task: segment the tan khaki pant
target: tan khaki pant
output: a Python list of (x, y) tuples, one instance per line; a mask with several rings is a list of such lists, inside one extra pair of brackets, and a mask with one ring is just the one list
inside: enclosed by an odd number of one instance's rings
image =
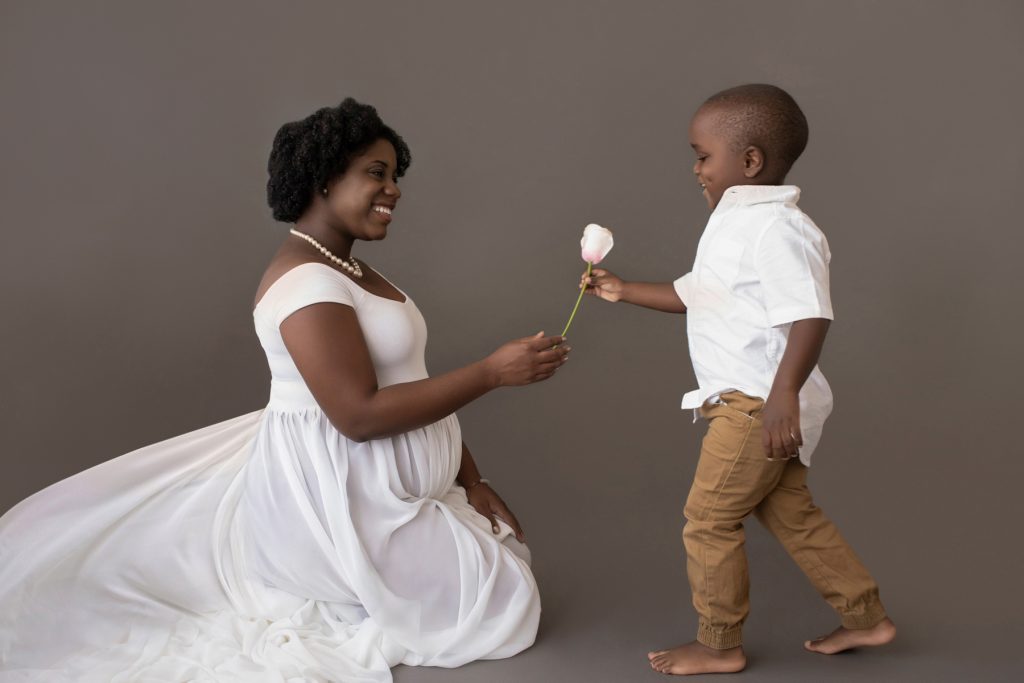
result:
[(871, 628), (886, 617), (875, 581), (823, 512), (814, 503), (806, 483), (807, 468), (796, 458), (785, 461), (768, 461), (762, 445), (762, 423), (760, 413), (765, 401), (737, 392), (724, 393), (720, 404), (706, 404), (699, 410), (709, 423), (685, 511), (687, 521), (683, 534), (694, 607), (700, 616), (697, 641), (716, 649), (736, 647), (742, 643), (742, 626), (749, 612), (749, 578), (744, 546), (744, 521), (752, 512), (782, 544), (827, 602), (839, 612), (845, 628)]

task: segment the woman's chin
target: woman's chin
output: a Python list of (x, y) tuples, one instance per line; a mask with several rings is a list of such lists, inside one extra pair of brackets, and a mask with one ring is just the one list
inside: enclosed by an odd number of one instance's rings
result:
[(364, 241), (379, 241), (385, 239), (388, 232), (386, 227), (373, 226), (374, 227), (365, 231), (357, 238)]

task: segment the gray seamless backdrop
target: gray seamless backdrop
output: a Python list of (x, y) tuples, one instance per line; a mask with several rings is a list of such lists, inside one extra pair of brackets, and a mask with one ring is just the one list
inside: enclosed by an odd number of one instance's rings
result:
[[(357, 253), (412, 294), (429, 323), (428, 365), (434, 375), (480, 358), (509, 338), (562, 328), (576, 294), (581, 229), (592, 220), (614, 228), (617, 245), (605, 264), (627, 278), (669, 280), (688, 271), (707, 212), (693, 177), (685, 127), (703, 98), (733, 84), (769, 81), (790, 90), (810, 118), (811, 144), (789, 177), (831, 243), (835, 321), (821, 362), (837, 401), (812, 469), (815, 494), (877, 576), (901, 637), (888, 649), (828, 659), (801, 652), (801, 640), (833, 628), (835, 618), (777, 544), (753, 520), (747, 527), (754, 586), (746, 674), (721, 680), (790, 681), (1021, 680), (1021, 532), (1021, 196), (1024, 173), (1024, 13), (1020, 2), (223, 2), (4, 2), (0, 6), (0, 195), (4, 240), (0, 252), (1, 510), (59, 479), (132, 449), (262, 407), (269, 376), (249, 315), (255, 287), (285, 228), (272, 220), (264, 203), (265, 161), (277, 126), (350, 95), (375, 105), (412, 147), (414, 160), (387, 241), (358, 247)], [(680, 542), (684, 502), (703, 431), (677, 404), (692, 383), (683, 318), (586, 299), (572, 331), (573, 358), (553, 381), (492, 393), (460, 412), (466, 441), (526, 527), (546, 611), (537, 645), (518, 657), (455, 670), (397, 669), (399, 683), (454, 681), (653, 681), (644, 652), (690, 639), (695, 631)]]

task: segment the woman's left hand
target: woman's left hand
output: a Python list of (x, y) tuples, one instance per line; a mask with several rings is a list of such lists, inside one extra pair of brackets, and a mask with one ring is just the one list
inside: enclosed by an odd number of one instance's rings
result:
[(485, 482), (481, 482), (467, 489), (468, 500), (475, 510), (490, 521), (494, 533), (499, 533), (499, 527), (495, 518), (499, 518), (507, 523), (514, 531), (516, 539), (520, 542), (525, 542), (525, 536), (521, 526), (515, 516), (496, 492)]

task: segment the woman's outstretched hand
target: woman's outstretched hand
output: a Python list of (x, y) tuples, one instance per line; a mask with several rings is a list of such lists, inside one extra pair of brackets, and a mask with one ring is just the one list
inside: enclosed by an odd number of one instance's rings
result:
[(467, 489), (467, 496), (470, 503), (477, 512), (489, 520), (494, 533), (498, 533), (499, 529), (496, 517), (506, 522), (514, 531), (516, 539), (521, 543), (525, 543), (525, 536), (521, 526), (515, 516), (496, 492), (485, 482), (481, 482)]
[(581, 277), (581, 287), (585, 287), (585, 293), (597, 296), (602, 299), (611, 302), (617, 302), (622, 298), (623, 280), (611, 272), (604, 269), (594, 268), (589, 276), (585, 272)]
[(496, 386), (522, 386), (550, 378), (567, 359), (571, 347), (564, 345), (565, 338), (558, 336), (545, 337), (541, 331), (535, 335), (511, 341), (502, 346), (484, 360)]

